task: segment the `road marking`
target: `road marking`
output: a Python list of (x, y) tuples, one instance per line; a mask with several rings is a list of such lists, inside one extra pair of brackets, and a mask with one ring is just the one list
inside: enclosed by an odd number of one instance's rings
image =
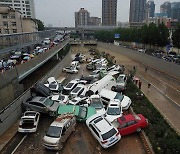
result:
[(27, 136), (27, 134), (26, 134), (19, 143), (11, 153), (12, 154), (16, 153), (15, 152), (21, 144), (25, 139)]
[(167, 85), (173, 89), (179, 92), (180, 92), (178, 89), (176, 89), (167, 83), (162, 80), (155, 77), (154, 75), (150, 74), (148, 74), (160, 81)]
[[(167, 95), (163, 93), (160, 89), (158, 89), (155, 85), (151, 84), (154, 88), (158, 90), (159, 92), (165, 96), (170, 100), (175, 103), (179, 108), (180, 106), (177, 102), (172, 99)], [(149, 81), (145, 79), (145, 78), (140, 75), (137, 76), (139, 76), (144, 80), (147, 82), (149, 82)]]

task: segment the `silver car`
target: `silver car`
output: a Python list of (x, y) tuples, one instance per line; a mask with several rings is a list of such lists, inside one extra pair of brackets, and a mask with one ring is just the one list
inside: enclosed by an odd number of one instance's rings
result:
[(26, 109), (27, 110), (31, 110), (43, 113), (47, 113), (51, 116), (55, 116), (56, 114), (56, 112), (58, 108), (60, 105), (60, 103), (52, 101), (51, 99), (45, 97), (41, 97), (37, 96), (35, 97), (31, 97), (25, 101), (24, 100), (23, 104)]

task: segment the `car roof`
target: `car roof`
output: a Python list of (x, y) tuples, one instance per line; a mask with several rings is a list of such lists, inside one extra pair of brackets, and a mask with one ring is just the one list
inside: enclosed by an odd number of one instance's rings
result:
[(135, 120), (135, 117), (131, 114), (127, 114), (129, 115), (123, 115), (123, 116), (118, 118), (117, 121), (121, 124), (122, 124), (128, 121)]
[[(93, 121), (93, 122), (95, 126), (99, 131), (101, 134), (105, 134), (103, 133), (107, 132), (113, 128), (113, 127), (104, 117), (100, 116), (99, 118)], [(100, 119), (101, 118), (103, 119), (99, 121), (98, 119)], [(98, 121), (97, 123), (95, 122)]]
[(68, 114), (63, 114), (57, 117), (51, 124), (51, 126), (54, 126), (63, 127), (64, 124), (74, 117), (75, 116), (71, 113), (66, 113)]
[(59, 115), (60, 114), (69, 113), (73, 113), (73, 111), (75, 115), (78, 115), (79, 111), (79, 106), (71, 105), (62, 105), (64, 106), (60, 106), (57, 111)]
[(109, 98), (114, 99), (117, 94), (117, 92), (112, 91), (108, 89), (105, 89), (105, 88), (101, 90), (100, 95), (100, 96)]

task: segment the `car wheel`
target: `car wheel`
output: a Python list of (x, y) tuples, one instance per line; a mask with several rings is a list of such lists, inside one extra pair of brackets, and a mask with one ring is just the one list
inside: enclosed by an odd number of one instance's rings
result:
[(140, 126), (139, 129), (138, 127), (136, 131), (138, 132), (142, 131), (141, 130)]

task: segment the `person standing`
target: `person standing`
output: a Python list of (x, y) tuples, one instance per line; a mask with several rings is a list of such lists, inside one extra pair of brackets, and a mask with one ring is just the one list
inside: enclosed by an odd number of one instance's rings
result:
[(138, 84), (140, 91), (141, 89), (142, 83), (139, 79), (139, 84)]
[(145, 69), (145, 73), (147, 73), (147, 66)]
[(150, 91), (151, 83), (148, 83), (148, 91)]

